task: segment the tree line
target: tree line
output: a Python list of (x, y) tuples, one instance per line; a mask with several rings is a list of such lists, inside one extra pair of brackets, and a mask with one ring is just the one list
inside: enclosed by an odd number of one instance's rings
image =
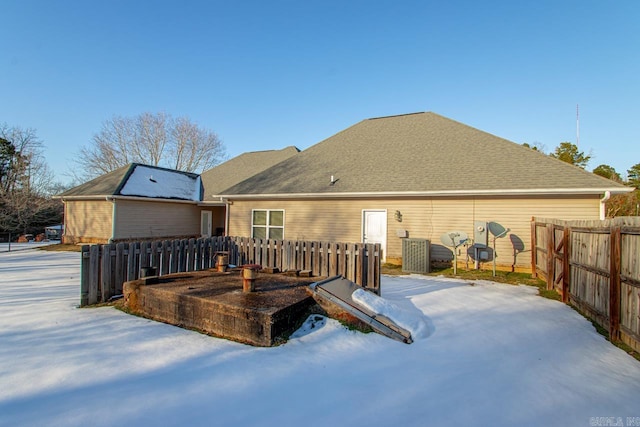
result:
[[(605, 164), (600, 164), (591, 171), (593, 173), (618, 183), (633, 187), (636, 189), (632, 192), (624, 194), (613, 195), (606, 203), (606, 213), (607, 217), (625, 216), (637, 216), (640, 212), (640, 162), (629, 168), (626, 172), (626, 179), (623, 179), (621, 175), (612, 166)], [(581, 168), (584, 170), (593, 156), (580, 151), (576, 145), (569, 142), (562, 142), (548, 155)], [(536, 144), (532, 144), (524, 143), (523, 145), (534, 150), (544, 152), (543, 146)]]
[(61, 202), (52, 199), (51, 196), (62, 189), (61, 185), (55, 184), (53, 174), (44, 159), (42, 141), (38, 138), (34, 129), (24, 129), (3, 124), (0, 127), (0, 232), (4, 233), (21, 234), (36, 234), (44, 232), (44, 227), (61, 223), (63, 214), (63, 207)]

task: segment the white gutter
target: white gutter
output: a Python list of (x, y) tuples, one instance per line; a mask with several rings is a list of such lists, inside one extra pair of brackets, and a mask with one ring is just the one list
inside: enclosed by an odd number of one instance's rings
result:
[(610, 191), (606, 191), (605, 190), (604, 195), (600, 201), (600, 220), (602, 220), (606, 219), (606, 201), (608, 201), (609, 200), (611, 196), (611, 192)]
[(226, 201), (221, 202), (211, 201), (201, 201), (197, 203), (197, 205), (203, 207), (222, 207), (226, 206)]
[(88, 196), (57, 196), (53, 198), (58, 198), (63, 201), (86, 200), (102, 200), (106, 198), (108, 201), (115, 200), (126, 200), (137, 201), (156, 202), (160, 202), (167, 203), (165, 202), (188, 204), (197, 204), (201, 201), (187, 200), (175, 199), (157, 198), (153, 198), (137, 196), (106, 195), (90, 195)]
[(633, 191), (633, 188), (580, 188), (536, 189), (515, 189), (481, 190), (418, 191), (396, 192), (355, 192), (333, 193), (288, 193), (219, 195), (218, 197), (238, 200), (283, 198), (310, 199), (337, 198), (376, 198), (399, 197), (433, 197), (468, 196), (510, 196), (543, 195), (599, 195), (606, 191), (612, 194), (620, 194)]

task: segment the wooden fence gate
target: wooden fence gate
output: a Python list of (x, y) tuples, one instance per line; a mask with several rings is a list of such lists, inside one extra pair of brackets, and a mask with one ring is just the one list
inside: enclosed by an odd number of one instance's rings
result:
[(532, 273), (534, 277), (541, 276), (547, 283), (547, 288), (556, 290), (562, 297), (562, 301), (572, 305), (608, 331), (611, 341), (621, 340), (640, 352), (640, 217), (625, 217), (602, 221), (566, 221), (532, 218)]

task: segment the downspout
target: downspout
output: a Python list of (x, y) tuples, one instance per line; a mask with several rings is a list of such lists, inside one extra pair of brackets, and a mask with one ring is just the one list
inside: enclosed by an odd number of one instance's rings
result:
[(229, 220), (230, 216), (229, 207), (232, 204), (226, 199), (221, 197), (220, 200), (225, 203), (225, 218), (224, 235), (227, 236), (229, 235)]
[(604, 220), (606, 217), (606, 202), (610, 199), (611, 195), (610, 191), (605, 191), (603, 197), (600, 201), (600, 220)]
[(106, 201), (111, 201), (112, 203), (112, 227), (111, 236), (109, 240), (108, 241), (109, 244), (113, 243), (115, 239), (116, 229), (116, 211), (117, 213), (116, 204), (116, 199), (112, 197), (106, 197)]

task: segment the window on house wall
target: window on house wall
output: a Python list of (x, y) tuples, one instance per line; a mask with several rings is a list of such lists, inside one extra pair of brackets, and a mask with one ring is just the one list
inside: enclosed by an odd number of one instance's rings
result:
[(252, 210), (252, 237), (254, 238), (284, 240), (284, 210)]

